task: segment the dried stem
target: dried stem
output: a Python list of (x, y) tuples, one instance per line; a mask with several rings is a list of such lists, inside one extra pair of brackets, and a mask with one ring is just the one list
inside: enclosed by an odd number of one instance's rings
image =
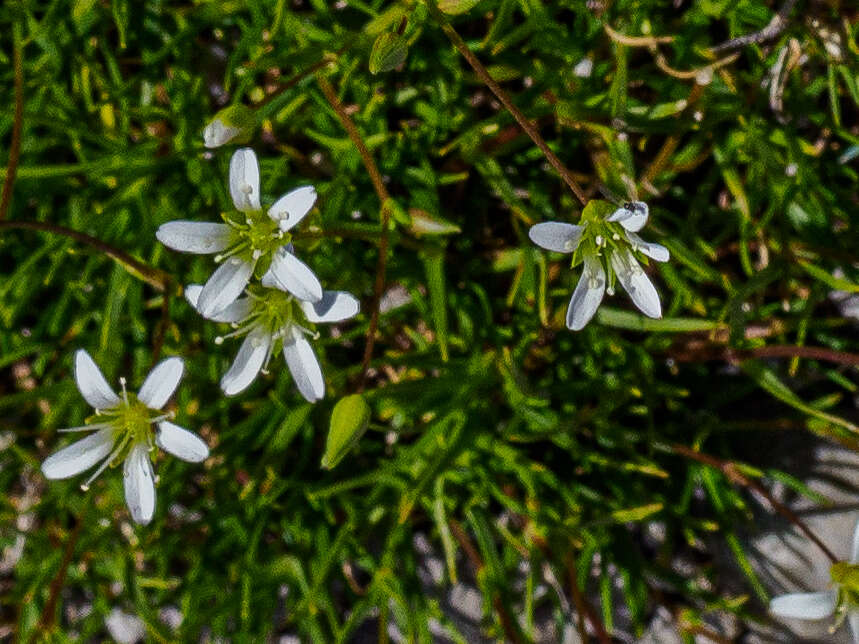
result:
[(710, 51), (716, 53), (745, 46), (751, 44), (759, 44), (777, 37), (786, 27), (788, 23), (788, 17), (793, 8), (797, 0), (786, 0), (778, 11), (764, 28), (756, 32), (732, 39), (711, 48)]
[(512, 102), (506, 93), (491, 76), (481, 62), (470, 50), (465, 42), (443, 15), (436, 5), (435, 0), (424, 0), (434, 18), (459, 52), (466, 60), (481, 80), (493, 93), (542, 152), (583, 206), (587, 204), (587, 198), (583, 190), (576, 181), (571, 172), (551, 150), (536, 128)]
[(811, 530), (794, 512), (775, 499), (771, 493), (758, 481), (742, 473), (736, 463), (723, 460), (708, 454), (702, 453), (679, 444), (671, 444), (669, 448), (671, 452), (717, 469), (722, 472), (729, 481), (743, 486), (755, 492), (764, 498), (774, 510), (796, 526), (829, 558), (832, 563), (837, 563), (839, 560), (834, 554)]
[(138, 276), (157, 290), (166, 294), (168, 290), (169, 277), (165, 272), (148, 265), (120, 250), (96, 238), (84, 233), (55, 224), (43, 222), (21, 221), (14, 221), (8, 222), (0, 221), (0, 233), (5, 229), (21, 229), (42, 231), (70, 238), (81, 243), (91, 246), (123, 265), (130, 272)]
[(380, 217), (381, 235), (379, 241), (379, 255), (377, 263), (371, 316), (366, 337), (364, 356), (362, 361), (358, 391), (363, 391), (373, 352), (380, 313), (380, 304), (385, 284), (385, 278), (389, 240), (390, 197), (377, 166), (360, 133), (329, 82), (322, 75), (317, 75), (317, 81), (321, 90), (336, 113), (343, 126), (359, 153), (381, 204)]
[(16, 22), (12, 29), (13, 35), (14, 78), (15, 100), (13, 128), (11, 138), (9, 157), (5, 179), (0, 200), (0, 221), (5, 220), (11, 200), (12, 191), (18, 168), (23, 120), (23, 72), (22, 49), (20, 27)]

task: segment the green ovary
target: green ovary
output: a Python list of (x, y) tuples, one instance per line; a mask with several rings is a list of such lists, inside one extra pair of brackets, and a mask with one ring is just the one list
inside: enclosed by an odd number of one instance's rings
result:
[(157, 415), (137, 398), (133, 393), (123, 393), (124, 400), (117, 406), (103, 411), (98, 415), (90, 417), (86, 422), (105, 423), (109, 424), (113, 433), (114, 445), (114, 454), (111, 464), (112, 468), (123, 461), (133, 446), (141, 443), (151, 446), (152, 442), (151, 424), (167, 416)]
[(232, 239), (228, 250), (219, 257), (237, 256), (247, 260), (255, 260), (278, 249), (291, 241), (291, 235), (280, 230), (277, 222), (272, 220), (263, 210), (248, 212), (237, 212), (226, 213), (222, 215), (223, 220), (232, 227)]

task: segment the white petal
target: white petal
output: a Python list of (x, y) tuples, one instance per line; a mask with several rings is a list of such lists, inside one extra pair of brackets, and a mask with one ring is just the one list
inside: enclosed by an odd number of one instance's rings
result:
[(274, 253), (270, 268), (262, 278), (261, 282), (264, 286), (277, 288), (289, 292), (300, 300), (315, 302), (321, 301), (323, 295), (321, 283), (311, 269), (293, 254), (284, 250)]
[[(229, 323), (240, 322), (249, 316), (252, 308), (252, 301), (248, 298), (239, 298), (217, 313), (207, 318), (213, 321)], [(187, 301), (196, 309), (198, 304), (199, 296), (203, 289), (202, 285), (192, 284), (185, 287), (184, 294)]]
[(291, 191), (276, 201), (268, 211), (269, 216), (276, 221), (280, 221), (279, 226), (281, 230), (288, 231), (300, 222), (311, 210), (318, 196), (313, 186), (304, 186)]
[(204, 286), (198, 297), (197, 304), (197, 309), (204, 317), (211, 318), (222, 311), (239, 297), (249, 281), (254, 269), (254, 263), (241, 260), (235, 257), (226, 259), (215, 271)]
[(261, 370), (268, 355), (271, 344), (271, 335), (260, 330), (251, 333), (245, 338), (233, 363), (221, 381), (221, 387), (225, 394), (229, 396), (235, 395), (246, 389), (253, 381)]
[(859, 612), (852, 610), (848, 613), (848, 621), (850, 630), (854, 644), (859, 644)]
[(322, 299), (315, 303), (303, 301), (300, 304), (307, 320), (312, 323), (334, 323), (349, 319), (357, 315), (360, 309), (360, 302), (350, 293), (343, 291), (324, 291)]
[(190, 253), (201, 254), (208, 254), (220, 252), (228, 248), (231, 241), (231, 228), (227, 224), (204, 222), (182, 221), (172, 221), (161, 225), (156, 232), (156, 236), (159, 241), (173, 250)]
[(138, 393), (138, 399), (151, 409), (160, 410), (173, 394), (183, 374), (184, 366), (183, 359), (176, 357), (172, 357), (162, 361), (154, 367), (145, 380)]
[(95, 409), (109, 409), (119, 404), (120, 400), (116, 394), (109, 385), (96, 364), (85, 350), (80, 349), (75, 353), (75, 376), (78, 389), (86, 401)]
[(160, 448), (187, 462), (201, 462), (209, 456), (209, 449), (205, 442), (195, 434), (179, 426), (167, 421), (162, 421), (158, 425), (155, 441)]
[(586, 256), (584, 260), (584, 269), (569, 304), (566, 317), (566, 323), (569, 329), (577, 331), (581, 330), (591, 320), (603, 298), (606, 285), (605, 271), (601, 263), (596, 257)]
[(107, 457), (110, 453), (114, 443), (112, 429), (108, 428), (99, 431), (83, 439), (73, 443), (53, 454), (44, 461), (41, 467), (43, 474), (50, 479), (64, 479), (75, 475), (89, 468), (99, 461)]
[(256, 156), (251, 148), (243, 148), (236, 151), (231, 160), (229, 182), (231, 196), (235, 207), (240, 211), (257, 211), (261, 209), (260, 202), (260, 183), (259, 168)]
[(795, 593), (778, 596), (771, 600), (769, 608), (774, 615), (784, 618), (794, 618), (812, 620), (822, 619), (830, 616), (835, 612), (837, 595), (835, 591), (825, 591), (810, 593)]
[(633, 201), (614, 211), (607, 219), (607, 221), (618, 222), (627, 230), (633, 232), (637, 232), (642, 229), (647, 222), (649, 215), (649, 209), (646, 203), (639, 201)]
[(210, 148), (215, 148), (226, 144), (240, 133), (240, 129), (235, 127), (227, 126), (219, 119), (215, 119), (205, 127), (203, 134), (205, 147)]
[(584, 230), (583, 226), (559, 222), (545, 222), (536, 224), (529, 229), (529, 238), (537, 245), (548, 250), (563, 253), (570, 253), (576, 250)]
[(650, 242), (646, 242), (635, 233), (627, 231), (626, 235), (634, 250), (638, 251), (658, 262), (667, 262), (670, 258), (669, 250), (665, 247), (657, 243)]
[(652, 283), (630, 251), (626, 250), (611, 253), (611, 264), (621, 284), (628, 293), (636, 306), (646, 315), (652, 318), (662, 318), (661, 305), (657, 291)]
[(139, 524), (146, 525), (152, 520), (155, 504), (155, 496), (154, 477), (151, 463), (146, 445), (141, 443), (134, 446), (129, 453), (124, 464), (124, 485), (126, 502), (133, 520)]
[[(310, 402), (315, 402), (323, 398), (325, 390), (325, 384), (319, 363), (310, 344), (301, 331), (293, 330), (284, 340), (283, 351), (286, 362), (295, 383), (300, 393)], [(290, 343), (290, 334), (293, 338)]]

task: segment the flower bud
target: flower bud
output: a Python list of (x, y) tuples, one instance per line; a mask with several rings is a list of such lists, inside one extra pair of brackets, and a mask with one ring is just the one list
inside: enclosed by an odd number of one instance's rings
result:
[(239, 103), (220, 110), (204, 129), (203, 133), (205, 148), (216, 148), (228, 143), (242, 144), (249, 141), (256, 125), (254, 112), (249, 108)]

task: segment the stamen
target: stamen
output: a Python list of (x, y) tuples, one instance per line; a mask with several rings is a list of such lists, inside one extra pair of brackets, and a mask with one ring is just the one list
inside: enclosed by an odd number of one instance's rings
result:
[(112, 426), (112, 423), (97, 423), (99, 424), (94, 424), (69, 428), (58, 429), (57, 431), (64, 433), (79, 432), (90, 431), (94, 430), (105, 429)]
[(121, 376), (119, 380), (122, 388), (122, 393), (124, 401), (126, 405), (126, 406), (130, 404), (129, 403), (126, 387), (126, 379), (122, 377)]
[(81, 490), (85, 492), (89, 490), (90, 485), (108, 466), (121, 452), (124, 448), (127, 441), (125, 438), (116, 449), (108, 456), (91, 476), (80, 486)]

